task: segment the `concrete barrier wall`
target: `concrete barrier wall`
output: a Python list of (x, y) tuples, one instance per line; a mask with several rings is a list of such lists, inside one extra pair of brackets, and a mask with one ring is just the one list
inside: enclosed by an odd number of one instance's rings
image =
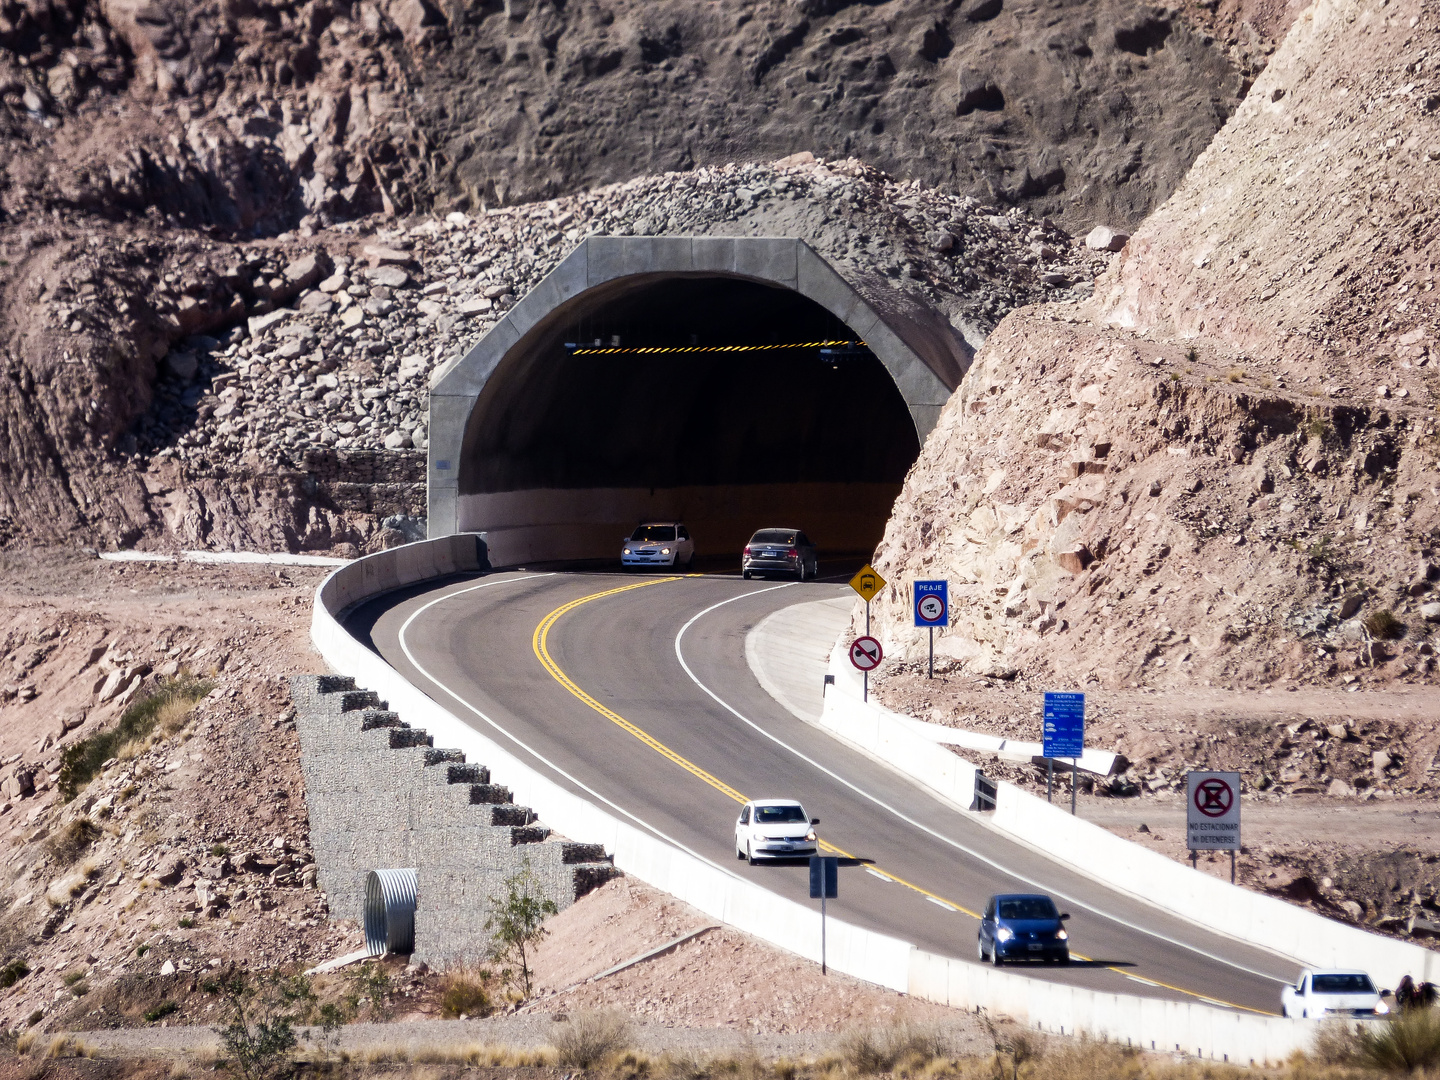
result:
[[(808, 959), (819, 961), (820, 931), (818, 911), (780, 897), (695, 854), (687, 852), (534, 769), (498, 732), (483, 733), (419, 690), (346, 632), (335, 617), (359, 600), (421, 579), (415, 575), (428, 566), (439, 576), (460, 570), (475, 546), (444, 547), (458, 536), (393, 549), (338, 569), (318, 590), (312, 621), (312, 640), (331, 667), (379, 695), (417, 727), (425, 727), (440, 745), (455, 747), (489, 766), (493, 781), (511, 787), (516, 801), (533, 807), (547, 826), (573, 840), (602, 844), (619, 869), (679, 898), (720, 921)], [(1235, 1062), (1278, 1062), (1309, 1045), (1315, 1028), (1302, 1022), (1250, 1015), (1203, 1005), (1103, 993), (1039, 980), (925, 952), (904, 941), (831, 918), (828, 924), (828, 962), (834, 969), (875, 984), (957, 1008), (984, 1008), (1038, 1029), (1071, 1034), (1083, 1032), (1144, 1046)], [(834, 714), (835, 730), (864, 736), (867, 723), (874, 724), (873, 753), (904, 756), (912, 751), (901, 737), (890, 738), (865, 710), (845, 707)], [(950, 775), (950, 797), (967, 803), (973, 795), (974, 767), (961, 763)], [(928, 759), (940, 759), (927, 740)]]
[[(997, 785), (997, 807), (990, 824), (1030, 848), (1062, 858), (1068, 866), (1167, 911), (1231, 937), (1291, 957), (1306, 966), (1352, 968), (1368, 971), (1382, 986), (1395, 987), (1403, 975), (1433, 981), (1440, 979), (1440, 953), (1350, 926), (1273, 897), (1235, 886), (1135, 844), (1003, 781)], [(969, 810), (973, 797), (975, 766), (952, 753), (936, 754), (932, 743), (910, 730), (898, 715), (878, 705), (860, 701), (860, 679), (848, 661), (846, 650), (838, 642), (828, 667), (836, 682), (828, 690), (821, 726), (873, 756), (915, 778), (954, 805)]]

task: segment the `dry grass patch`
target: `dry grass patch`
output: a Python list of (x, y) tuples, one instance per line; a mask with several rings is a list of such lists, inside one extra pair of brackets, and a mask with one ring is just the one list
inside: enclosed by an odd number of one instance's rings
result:
[(602, 1010), (585, 1010), (574, 1013), (566, 1021), (559, 1021), (552, 1025), (550, 1036), (560, 1064), (567, 1067), (590, 1069), (602, 1065), (629, 1048), (630, 1032), (628, 1020), (620, 1013)]
[(449, 1018), (489, 1016), (495, 1009), (491, 993), (494, 976), (487, 968), (456, 968), (446, 973), (442, 980), (439, 1004), (443, 1015)]

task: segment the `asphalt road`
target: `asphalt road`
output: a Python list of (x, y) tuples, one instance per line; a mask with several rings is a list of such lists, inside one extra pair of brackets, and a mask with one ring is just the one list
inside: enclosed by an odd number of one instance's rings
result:
[(844, 868), (833, 916), (904, 939), (938, 954), (975, 959), (977, 913), (992, 893), (1046, 891), (1069, 913), (1072, 952), (1086, 958), (1064, 966), (1015, 966), (1036, 977), (1099, 989), (1277, 1013), (1281, 985), (1297, 976), (1299, 964), (1181, 921), (1009, 841), (974, 816), (953, 810), (913, 783), (793, 716), (760, 688), (744, 660), (744, 638), (749, 629), (778, 607), (842, 594), (846, 586), (828, 582), (784, 585), (729, 576), (663, 577), (615, 573), (505, 573), (440, 583), (379, 598), (350, 615), (349, 627), (430, 696), (573, 790), (605, 802), (667, 840), (785, 896), (810, 904), (805, 864), (748, 866), (735, 858), (733, 829), (739, 806), (734, 797), (797, 797), (820, 822), (821, 840), (874, 865)]

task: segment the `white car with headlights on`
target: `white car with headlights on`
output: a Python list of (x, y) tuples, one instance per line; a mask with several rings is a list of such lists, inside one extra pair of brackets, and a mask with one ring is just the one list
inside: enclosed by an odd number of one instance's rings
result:
[(1307, 969), (1302, 971), (1295, 985), (1284, 987), (1281, 994), (1282, 1013), (1285, 1017), (1303, 1019), (1352, 1018), (1370, 1018), (1387, 1014), (1390, 1010), (1369, 975), (1360, 971), (1319, 971)]
[(688, 569), (694, 558), (694, 543), (685, 525), (674, 522), (662, 523), (647, 523), (639, 525), (630, 536), (622, 540), (621, 566), (664, 566)]
[(819, 818), (809, 818), (799, 801), (784, 799), (760, 799), (745, 803), (735, 825), (735, 842), (737, 858), (747, 859), (752, 866), (761, 858), (809, 857), (817, 852), (817, 836), (815, 828), (819, 823)]

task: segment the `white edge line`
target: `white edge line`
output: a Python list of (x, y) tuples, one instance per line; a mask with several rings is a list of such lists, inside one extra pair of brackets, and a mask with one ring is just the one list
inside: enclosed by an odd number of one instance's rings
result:
[[(1130, 924), (1063, 892), (1052, 889), (1016, 871), (917, 821), (811, 758), (746, 717), (699, 680), (684, 658), (682, 647), (683, 636), (694, 623), (719, 608), (731, 603), (777, 589), (789, 587), (788, 583), (730, 598), (703, 609), (684, 624), (674, 639), (676, 656), (685, 672), (696, 685), (718, 704), (751, 728), (800, 759), (911, 826), (917, 828), (1002, 873), (1060, 897), (1072, 905), (1131, 930), (1141, 933), (1237, 970), (1287, 986), (1290, 981), (1246, 966), (1150, 929)], [(1187, 991), (1197, 997), (1198, 993)]]
[(463, 707), (549, 769), (590, 796), (655, 836), (711, 867), (737, 880), (744, 880), (732, 870), (702, 855), (671, 837), (588, 786), (528, 745), (447, 686), (424, 667), (411, 651), (406, 640), (406, 634), (417, 618), (436, 605), (483, 588), (520, 581), (556, 576), (555, 572), (520, 576), (489, 581), (445, 594), (425, 604), (409, 616), (399, 629), (398, 640), (403, 652), (416, 671)]

